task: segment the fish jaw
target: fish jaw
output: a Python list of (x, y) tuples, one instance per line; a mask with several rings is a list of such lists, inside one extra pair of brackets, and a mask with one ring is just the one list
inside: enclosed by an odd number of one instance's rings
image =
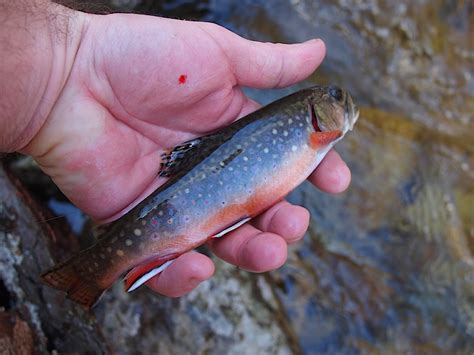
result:
[(354, 102), (350, 94), (347, 94), (346, 101), (345, 119), (345, 123), (344, 127), (342, 131), (344, 136), (348, 131), (352, 131), (354, 126), (358, 119), (359, 118), (360, 112), (357, 106)]

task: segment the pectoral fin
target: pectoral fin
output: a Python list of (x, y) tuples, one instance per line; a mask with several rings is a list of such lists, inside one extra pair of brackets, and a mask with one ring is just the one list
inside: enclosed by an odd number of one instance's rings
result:
[(318, 149), (322, 147), (328, 146), (331, 143), (335, 141), (342, 136), (342, 132), (339, 130), (333, 130), (335, 131), (318, 132), (318, 131), (311, 133), (310, 138), (310, 146), (314, 149)]

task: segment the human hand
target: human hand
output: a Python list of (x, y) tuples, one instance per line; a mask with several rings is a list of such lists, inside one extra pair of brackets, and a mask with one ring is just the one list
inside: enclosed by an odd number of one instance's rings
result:
[[(31, 155), (73, 203), (97, 220), (110, 220), (118, 217), (165, 181), (157, 177), (162, 150), (226, 125), (258, 108), (258, 104), (246, 97), (239, 87), (270, 88), (288, 86), (309, 76), (322, 61), (325, 51), (324, 44), (319, 40), (293, 45), (259, 43), (246, 40), (216, 25), (205, 23), (179, 21), (138, 15), (114, 15), (102, 16), (84, 15), (81, 36), (70, 73), (47, 119), (35, 137), (22, 151)], [(217, 256), (246, 270), (261, 272), (280, 267), (286, 261), (287, 245), (300, 239), (308, 228), (309, 214), (306, 209), (281, 201), (259, 217), (219, 240), (212, 241), (209, 246)], [(190, 252), (181, 256), (159, 276), (149, 281), (148, 285), (157, 292), (170, 296), (181, 296), (214, 274), (214, 265), (209, 258), (196, 252)], [(337, 153), (331, 151), (309, 180), (323, 191), (335, 193), (345, 190), (350, 180), (350, 171)]]

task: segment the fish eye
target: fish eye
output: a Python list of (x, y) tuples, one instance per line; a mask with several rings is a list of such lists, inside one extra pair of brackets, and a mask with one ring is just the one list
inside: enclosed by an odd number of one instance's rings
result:
[(331, 96), (337, 101), (342, 101), (343, 97), (343, 92), (340, 88), (333, 86), (329, 88), (329, 92), (330, 96)]

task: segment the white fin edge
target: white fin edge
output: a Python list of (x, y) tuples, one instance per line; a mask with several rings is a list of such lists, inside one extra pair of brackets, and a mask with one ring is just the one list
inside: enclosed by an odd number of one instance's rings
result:
[(174, 258), (173, 260), (169, 260), (164, 263), (158, 267), (151, 270), (144, 274), (133, 283), (127, 290), (127, 292), (131, 292), (133, 291), (148, 281), (155, 276), (162, 272), (169, 266), (174, 262)]
[(211, 237), (214, 238), (220, 238), (230, 232), (236, 229), (241, 226), (247, 222), (252, 218), (248, 217), (227, 228), (217, 234)]

